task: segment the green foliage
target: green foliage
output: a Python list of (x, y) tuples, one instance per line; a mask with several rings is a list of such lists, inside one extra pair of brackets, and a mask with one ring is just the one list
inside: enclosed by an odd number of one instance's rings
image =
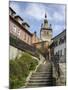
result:
[(14, 60), (11, 60), (10, 63), (10, 71), (8, 71), (12, 74), (10, 75), (18, 75), (18, 72), (20, 76), (21, 70), (20, 72), (21, 68), (18, 63)]
[(17, 58), (16, 56), (15, 60), (10, 60), (9, 65), (10, 63), (9, 67), (10, 65), (9, 72), (10, 76), (9, 74), (9, 80), (10, 88), (18, 88), (26, 84), (25, 83), (25, 82), (28, 75), (30, 71), (35, 69), (37, 64), (38, 64), (38, 61), (36, 59), (32, 58), (33, 57), (29, 54), (25, 53), (23, 53), (20, 58)]
[(20, 57), (19, 61), (23, 61), (23, 63), (25, 63), (29, 69), (30, 70), (34, 70), (36, 65), (38, 64), (38, 61), (37, 60), (32, 58), (31, 55), (30, 55), (26, 53), (25, 53)]
[(31, 61), (29, 70), (34, 70), (36, 66), (38, 63), (36, 59), (32, 59)]
[(10, 88), (15, 88), (18, 87), (16, 88), (20, 87), (21, 83), (23, 84), (22, 79), (22, 72), (21, 67), (15, 60), (11, 60), (10, 63), (10, 70), (9, 71), (10, 75), (9, 79), (10, 77), (9, 83), (10, 81)]

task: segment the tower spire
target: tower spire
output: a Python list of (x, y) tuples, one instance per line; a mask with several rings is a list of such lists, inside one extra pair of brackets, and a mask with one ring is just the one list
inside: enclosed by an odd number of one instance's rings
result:
[(45, 14), (45, 18), (47, 18), (46, 12)]

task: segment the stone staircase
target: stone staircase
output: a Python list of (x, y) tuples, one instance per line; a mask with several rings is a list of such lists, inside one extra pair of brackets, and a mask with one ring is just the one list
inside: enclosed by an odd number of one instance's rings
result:
[(43, 63), (39, 66), (36, 72), (32, 73), (32, 74), (28, 82), (26, 87), (42, 87), (49, 86), (53, 86), (55, 83), (52, 76), (52, 68), (51, 63), (47, 61), (45, 64)]

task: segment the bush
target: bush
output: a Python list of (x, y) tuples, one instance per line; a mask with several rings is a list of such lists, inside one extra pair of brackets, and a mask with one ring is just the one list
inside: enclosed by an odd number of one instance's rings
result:
[(22, 80), (21, 78), (21, 80), (15, 76), (13, 76), (9, 79), (10, 85), (9, 87), (12, 89), (16, 88), (20, 88), (18, 87), (23, 86), (25, 84), (25, 80)]
[(38, 63), (36, 59), (32, 59), (31, 61), (29, 70), (34, 70), (36, 66)]
[(22, 71), (22, 76), (25, 77), (29, 74), (29, 69), (27, 63), (23, 62), (24, 61), (20, 59), (16, 61), (20, 66)]
[(30, 55), (26, 53), (25, 53), (18, 59), (24, 62), (22, 63), (26, 63), (28, 66), (29, 70), (34, 70), (36, 66), (38, 63), (38, 61), (37, 60), (32, 58), (31, 55)]
[(10, 72), (9, 70), (10, 74), (11, 75), (16, 75), (17, 76), (21, 74), (21, 68), (19, 64), (14, 60), (10, 60), (9, 64), (10, 62), (10, 67), (9, 65), (10, 68)]
[(21, 86), (21, 82), (19, 81), (22, 81), (22, 72), (21, 67), (15, 60), (11, 60), (10, 63), (10, 69), (9, 73), (10, 77), (9, 75), (10, 88), (15, 88)]
[(9, 65), (10, 63), (9, 74), (10, 72), (9, 79), (10, 88), (18, 88), (26, 84), (25, 83), (25, 82), (28, 75), (30, 71), (30, 70), (34, 70), (35, 69), (37, 64), (38, 64), (38, 61), (37, 60), (32, 58), (32, 56), (26, 53), (22, 54), (23, 55), (19, 58), (15, 57), (17, 58), (14, 60), (10, 60)]

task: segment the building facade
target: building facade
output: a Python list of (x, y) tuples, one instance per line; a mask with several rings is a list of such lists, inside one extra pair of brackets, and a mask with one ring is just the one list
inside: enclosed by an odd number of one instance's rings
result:
[(52, 38), (54, 45), (54, 55), (59, 55), (60, 59), (61, 58), (63, 57), (65, 61), (66, 55), (66, 30), (64, 30), (64, 31), (60, 33), (60, 34), (53, 38)]
[(40, 40), (37, 36), (36, 32), (34, 32), (32, 38), (32, 44), (38, 43)]
[[(53, 43), (52, 43), (52, 52), (51, 53), (53, 57), (52, 57), (52, 61), (53, 61), (55, 68), (55, 74), (57, 72), (58, 75), (58, 80), (56, 80), (58, 84), (58, 85), (66, 85), (66, 30), (62, 31), (61, 33), (56, 36), (54, 38), (51, 39), (53, 40)], [(53, 52), (53, 54), (52, 53)], [(56, 75), (56, 74), (55, 75)]]
[(33, 54), (35, 50), (33, 46), (33, 43), (37, 42), (38, 40), (37, 36), (29, 31), (30, 25), (26, 22), (18, 15), (16, 15), (16, 13), (10, 6), (9, 11), (9, 27), (10, 41), (10, 57), (11, 59), (15, 57), (21, 52), (24, 50), (26, 51), (33, 52)]
[[(17, 16), (13, 17), (12, 14), (11, 14), (9, 18), (9, 29), (10, 33), (17, 37), (25, 42), (30, 45), (32, 44), (32, 33), (30, 33), (22, 23), (23, 23), (23, 19), (19, 16)], [(12, 11), (12, 13), (13, 13), (13, 12)], [(26, 22), (26, 24), (27, 24), (27, 23)]]

